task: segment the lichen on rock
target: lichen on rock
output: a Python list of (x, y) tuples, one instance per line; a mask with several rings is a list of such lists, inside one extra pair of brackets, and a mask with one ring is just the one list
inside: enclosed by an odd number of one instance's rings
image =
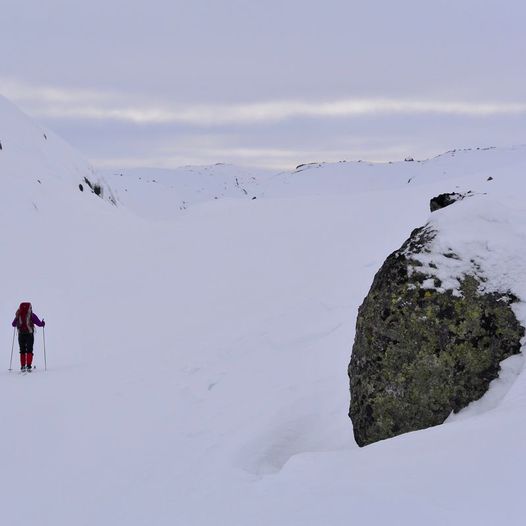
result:
[[(430, 227), (415, 229), (401, 248), (390, 255), (376, 275), (370, 290), (359, 310), (356, 327), (356, 333), (349, 370), (351, 398), (349, 415), (353, 423), (355, 439), (360, 446), (407, 432), (441, 424), (452, 411), (456, 412), (482, 396), (487, 390), (490, 382), (498, 376), (500, 361), (520, 351), (520, 340), (524, 333), (510, 306), (516, 299), (511, 293), (481, 292), (481, 279), (476, 272), (459, 277), (459, 291), (441, 289), (440, 279), (426, 271), (418, 257), (430, 251), (430, 245), (436, 234)], [(458, 257), (453, 253), (441, 255), (449, 258)]]

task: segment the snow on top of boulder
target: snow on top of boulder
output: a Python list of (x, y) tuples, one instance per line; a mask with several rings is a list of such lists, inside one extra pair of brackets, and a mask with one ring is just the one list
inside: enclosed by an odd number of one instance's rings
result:
[(441, 285), (437, 287), (439, 291), (452, 290), (458, 293), (460, 279), (467, 274), (476, 276), (481, 281), (481, 290), (488, 292), (504, 292), (511, 291), (518, 296), (526, 299), (526, 287), (520, 277), (526, 275), (526, 207), (521, 195), (510, 196), (505, 202), (501, 199), (498, 184), (486, 193), (471, 197), (434, 213), (428, 224), (428, 228), (436, 233), (427, 252), (414, 257), (424, 265), (418, 270), (438, 279)]

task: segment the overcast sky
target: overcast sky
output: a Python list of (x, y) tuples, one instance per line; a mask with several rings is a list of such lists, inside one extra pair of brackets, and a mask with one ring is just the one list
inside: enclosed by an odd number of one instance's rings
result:
[(96, 165), (123, 168), (131, 166), (173, 166), (222, 162), (287, 169), (304, 162), (344, 159), (396, 160), (409, 155), (422, 159), (452, 148), (526, 144), (526, 2), (519, 0), (359, 0), (0, 0), (0, 93), (70, 142)]

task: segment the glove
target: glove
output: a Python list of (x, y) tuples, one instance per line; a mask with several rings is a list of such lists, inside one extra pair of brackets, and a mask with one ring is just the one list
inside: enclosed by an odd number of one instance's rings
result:
[(44, 319), (42, 319), (42, 327), (46, 327), (44, 326), (46, 325)]

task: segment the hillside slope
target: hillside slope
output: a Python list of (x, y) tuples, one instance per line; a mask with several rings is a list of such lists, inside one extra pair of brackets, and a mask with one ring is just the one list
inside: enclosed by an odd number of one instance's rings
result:
[(272, 173), (265, 170), (239, 167), (220, 163), (212, 166), (188, 166), (175, 169), (153, 169), (143, 168), (118, 171), (110, 170), (104, 171), (104, 179), (110, 182), (112, 188), (114, 188), (117, 201), (125, 207), (144, 217), (151, 219), (172, 219), (192, 206), (214, 200), (233, 199), (254, 199), (261, 193), (260, 187)]
[[(429, 220), (428, 198), (444, 191), (472, 189), (476, 196), (432, 215), (461, 247), (472, 233), (477, 242), (467, 247), (479, 257), (486, 255), (488, 274), (499, 264), (507, 276), (502, 283), (524, 299), (524, 185), (521, 176), (526, 164), (526, 149), (457, 152), (428, 162), (370, 166), (359, 163), (325, 165), (294, 173), (260, 176), (257, 199), (237, 198), (203, 200), (174, 215), (158, 213), (156, 200), (141, 205), (140, 216), (79, 191), (67, 155), (56, 153), (54, 170), (49, 170), (35, 145), (11, 157), (10, 165), (26, 166), (14, 176), (0, 163), (0, 176), (11, 185), (0, 196), (2, 225), (4, 291), (1, 302), (5, 371), (0, 373), (2, 472), (0, 487), (5, 525), (174, 525), (342, 525), (354, 521), (367, 524), (523, 524), (520, 482), (524, 468), (526, 381), (519, 358), (485, 399), (450, 423), (359, 449), (354, 443), (348, 409), (347, 368), (357, 310), (385, 256), (399, 246), (413, 228)], [(43, 372), (42, 333), (36, 334), (36, 372), (26, 376), (7, 371), (12, 333), (9, 325), (19, 301), (32, 300), (37, 313), (46, 319), (48, 371)], [(125, 181), (139, 197), (141, 180)], [(516, 313), (524, 324), (524, 304), (519, 302)]]

